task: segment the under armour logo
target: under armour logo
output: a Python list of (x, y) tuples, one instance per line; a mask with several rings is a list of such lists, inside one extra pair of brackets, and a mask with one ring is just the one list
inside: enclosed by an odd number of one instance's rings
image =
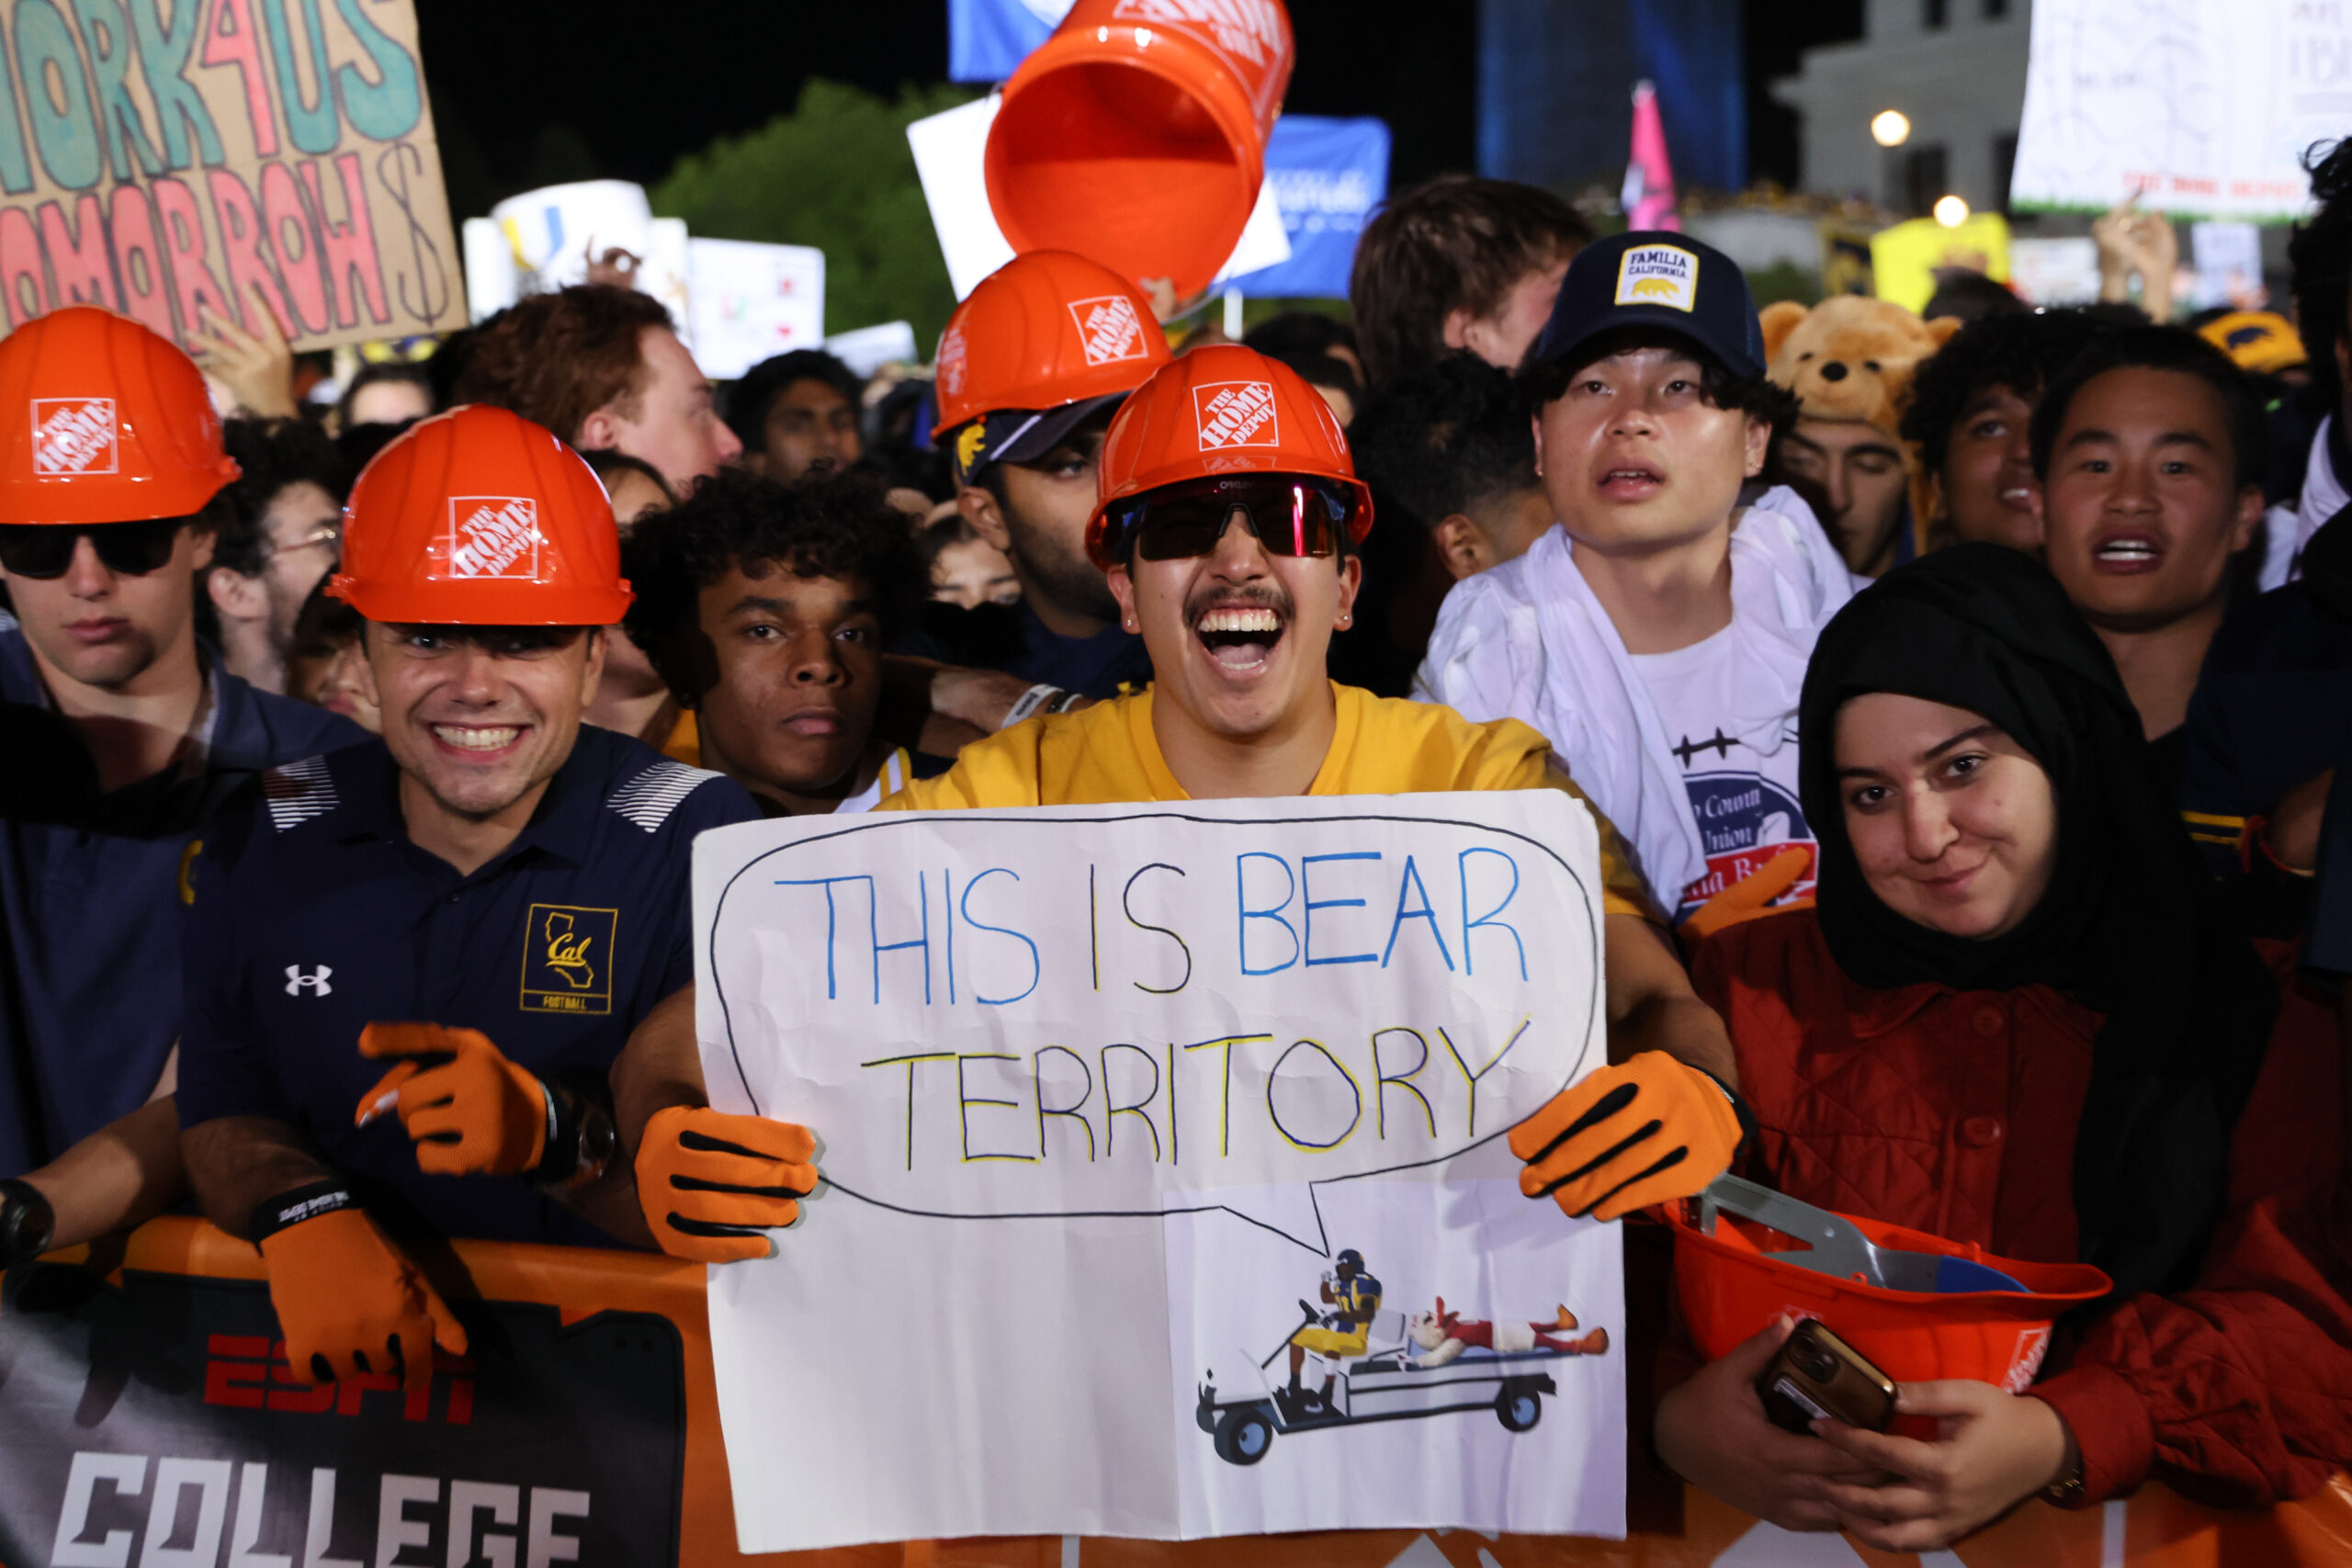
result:
[(300, 964), (288, 964), (285, 970), (288, 979), (284, 991), (290, 996), (299, 996), (306, 990), (316, 997), (332, 994), (333, 987), (329, 982), (333, 972), (331, 967), (322, 964), (311, 973), (306, 975)]

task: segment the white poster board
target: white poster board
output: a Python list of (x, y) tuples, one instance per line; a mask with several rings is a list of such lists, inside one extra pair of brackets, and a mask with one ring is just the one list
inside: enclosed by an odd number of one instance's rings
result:
[(643, 187), (623, 181), (594, 181), (546, 187), (520, 194), (497, 204), (489, 219), (469, 219), (461, 228), (469, 319), (476, 323), (526, 297), (589, 281), (591, 260), (600, 264), (615, 250), (628, 253), (605, 276), (625, 276), (631, 286), (659, 299), (670, 311), (683, 343), (699, 354), (696, 316), (692, 305), (689, 239), (684, 220), (653, 217)]
[[(1169, 1539), (1272, 1531), (1432, 1527), (1623, 1535), (1623, 1305), (1619, 1233), (1521, 1196), (1504, 1134), (1604, 1059), (1599, 849), (1589, 816), (1562, 792), (1531, 791), (797, 818), (706, 833), (695, 849), (698, 1035), (713, 1105), (808, 1124), (825, 1179), (772, 1258), (711, 1269), (712, 1346), (741, 1550), (755, 1552), (918, 1538), (1079, 1533)], [(1381, 1293), (1362, 1347), (1305, 1356), (1304, 1390), (1334, 1389), (1318, 1413), (1288, 1397), (1288, 1345), (1350, 1250)], [(1500, 1345), (1426, 1368), (1404, 1314), (1433, 1312), (1438, 1298)]]
[(2249, 222), (2207, 221), (2191, 224), (2189, 251), (2194, 272), (2189, 301), (2198, 310), (2221, 306), (2244, 310), (2263, 309), (2267, 302), (2258, 227)]
[(2009, 248), (2009, 283), (2019, 298), (2035, 306), (2052, 307), (2085, 304), (2098, 299), (2100, 284), (2096, 242), (2086, 236), (2051, 238), (2012, 238)]
[(825, 278), (825, 254), (818, 248), (699, 237), (688, 241), (689, 315), (696, 360), (706, 375), (721, 380), (737, 378), (759, 362), (778, 354), (822, 345)]
[(2145, 207), (2175, 216), (2288, 221), (2309, 208), (2308, 181), (2297, 161), (2309, 145), (2352, 132), (2342, 73), (2352, 47), (2352, 7), (2259, 0), (2034, 0), (2030, 66), (2011, 191), (2013, 208), (2098, 212), (2139, 191)]
[[(909, 125), (907, 135), (956, 296), (960, 301), (984, 278), (1012, 259), (1014, 252), (995, 220), (985, 183), (985, 154), (988, 134), (1001, 100), (995, 94)], [(1265, 182), (1239, 240), (1213, 284), (1288, 260), (1292, 252), (1272, 182)]]
[(653, 250), (652, 215), (645, 190), (635, 183), (615, 180), (600, 180), (546, 186), (508, 197), (492, 208), (491, 219), (506, 239), (522, 271), (529, 275), (523, 281), (522, 293), (546, 292), (587, 281), (590, 264), (616, 248), (643, 261)]

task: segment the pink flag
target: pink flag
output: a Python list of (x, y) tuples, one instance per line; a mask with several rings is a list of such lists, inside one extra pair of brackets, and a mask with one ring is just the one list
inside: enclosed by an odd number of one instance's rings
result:
[(1632, 230), (1679, 231), (1674, 186), (1663, 125), (1653, 83), (1644, 79), (1634, 87), (1630, 157), (1620, 201)]

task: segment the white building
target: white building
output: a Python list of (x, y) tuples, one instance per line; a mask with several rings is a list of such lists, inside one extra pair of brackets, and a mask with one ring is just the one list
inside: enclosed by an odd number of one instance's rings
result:
[[(1800, 73), (1773, 83), (1773, 96), (1802, 114), (1803, 188), (1825, 194), (1868, 197), (1905, 214), (1923, 215), (1942, 194), (1957, 194), (1975, 210), (1999, 209), (2005, 201), (2020, 119), (2028, 68), (2030, 0), (1867, 0), (1864, 39), (1805, 51)], [(1894, 108), (1910, 120), (1909, 140), (1892, 149), (1881, 147), (1871, 134), (1873, 117)]]

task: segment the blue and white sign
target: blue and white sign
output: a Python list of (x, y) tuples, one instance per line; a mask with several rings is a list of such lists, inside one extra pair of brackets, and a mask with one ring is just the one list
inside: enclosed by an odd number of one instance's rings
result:
[(1267, 185), (1272, 189), (1291, 248), (1290, 260), (1231, 279), (1232, 287), (1260, 298), (1346, 298), (1354, 248), (1365, 220), (1386, 192), (1391, 145), (1390, 129), (1379, 118), (1284, 116), (1275, 123), (1267, 152)]
[(963, 83), (998, 83), (1009, 78), (1024, 57), (1044, 42), (1070, 9), (1074, 0), (949, 0), (949, 78)]

